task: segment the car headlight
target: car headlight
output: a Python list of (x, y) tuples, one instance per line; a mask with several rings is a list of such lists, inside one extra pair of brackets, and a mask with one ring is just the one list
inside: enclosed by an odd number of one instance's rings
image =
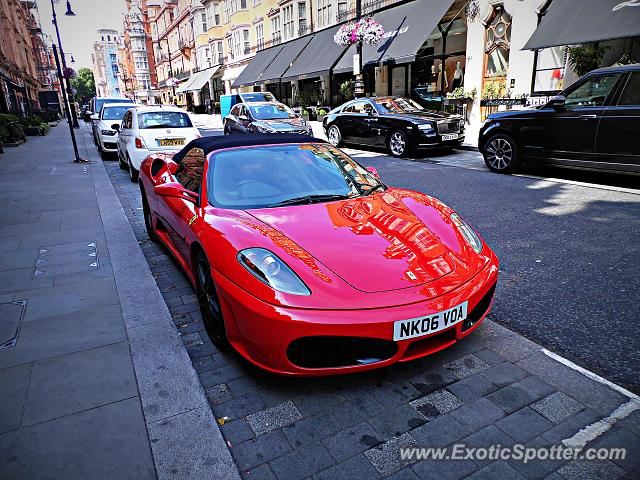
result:
[(434, 131), (433, 125), (426, 123), (427, 124), (422, 124), (418, 125), (418, 129), (423, 132), (429, 132)]
[(255, 125), (258, 132), (263, 133), (274, 133), (277, 131), (276, 130), (266, 125), (256, 123)]
[(478, 236), (472, 228), (456, 213), (453, 213), (449, 216), (458, 229), (459, 231), (476, 253), (481, 253), (483, 246), (482, 242)]
[(103, 135), (110, 136), (116, 135), (117, 131), (113, 130), (101, 130), (101, 132)]
[(296, 295), (310, 295), (311, 293), (309, 289), (295, 273), (281, 259), (271, 252), (262, 248), (248, 248), (239, 252), (237, 256), (238, 261), (252, 274), (258, 279), (275, 290)]

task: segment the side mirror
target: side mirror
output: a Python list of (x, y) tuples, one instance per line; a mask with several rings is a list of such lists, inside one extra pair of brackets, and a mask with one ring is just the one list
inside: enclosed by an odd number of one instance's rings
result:
[(197, 193), (191, 191), (184, 188), (180, 183), (176, 182), (169, 182), (171, 183), (161, 184), (154, 187), (154, 193), (160, 196), (179, 198), (193, 203), (197, 203), (199, 196)]
[(376, 168), (371, 166), (367, 166), (366, 168), (376, 179), (380, 179), (380, 176)]
[(120, 130), (120, 125), (118, 124), (113, 124), (112, 123), (111, 128), (114, 130), (119, 132)]
[(94, 114), (91, 114), (90, 118), (95, 121), (99, 120), (99, 117), (97, 113), (92, 113)]
[(557, 95), (559, 96), (555, 96), (550, 99), (547, 105), (557, 111), (564, 109), (565, 107), (566, 98), (561, 95)]

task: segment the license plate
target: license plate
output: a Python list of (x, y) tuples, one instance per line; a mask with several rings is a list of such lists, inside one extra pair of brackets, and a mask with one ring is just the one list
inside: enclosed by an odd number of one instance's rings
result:
[(185, 138), (179, 138), (177, 139), (158, 139), (159, 145), (162, 146), (180, 146), (185, 144)]
[(405, 320), (401, 320), (394, 322), (394, 327), (393, 340), (398, 341), (432, 334), (450, 327), (466, 319), (467, 313), (468, 302), (466, 301), (449, 309), (426, 316)]
[(445, 134), (440, 137), (442, 137), (442, 141), (445, 141), (458, 139), (458, 134)]

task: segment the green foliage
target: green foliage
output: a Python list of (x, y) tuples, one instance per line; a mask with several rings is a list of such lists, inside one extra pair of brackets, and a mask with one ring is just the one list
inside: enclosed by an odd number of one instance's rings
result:
[(294, 106), (314, 106), (324, 101), (322, 93), (318, 91), (314, 90), (301, 90), (296, 93), (294, 101)]
[(475, 87), (470, 91), (464, 91), (463, 87), (457, 87), (451, 92), (446, 96), (449, 98), (462, 99), (466, 98), (475, 99), (476, 95), (477, 95), (477, 91)]
[(95, 94), (95, 82), (92, 70), (89, 68), (84, 67), (79, 69), (76, 76), (70, 80), (71, 86), (76, 90), (75, 99), (82, 103), (87, 103)]
[(497, 79), (495, 80), (486, 80), (482, 92), (481, 99), (489, 99), (500, 98), (506, 95), (506, 86), (503, 79)]
[(355, 86), (355, 81), (353, 80), (347, 80), (345, 81), (339, 85), (339, 93), (346, 98), (345, 99), (345, 100), (349, 100), (353, 98), (354, 98)]
[(582, 45), (569, 48), (569, 63), (578, 76), (582, 76), (591, 71), (599, 67), (606, 51), (610, 49), (610, 46), (603, 46), (595, 44), (587, 45)]
[(50, 127), (47, 123), (43, 123), (38, 126), (39, 134), (39, 135), (43, 136), (47, 134), (50, 129)]
[(13, 122), (17, 122), (19, 118), (14, 115), (10, 114), (0, 114), (0, 126), (5, 126)]
[(21, 124), (15, 115), (7, 114), (0, 114), (0, 138), (3, 144), (14, 141), (23, 140), (27, 140)]
[(21, 124), (25, 127), (37, 127), (43, 123), (45, 122), (38, 116), (32, 115), (34, 116), (29, 116), (24, 118), (20, 120)]
[(324, 109), (320, 108), (317, 113), (318, 116), (326, 116), (328, 112)]
[(307, 116), (309, 115), (309, 111), (307, 109), (303, 108), (301, 113), (303, 116)]

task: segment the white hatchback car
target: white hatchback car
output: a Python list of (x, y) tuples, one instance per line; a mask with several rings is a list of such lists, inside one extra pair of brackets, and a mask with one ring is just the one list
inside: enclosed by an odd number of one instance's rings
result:
[(130, 109), (125, 113), (118, 137), (117, 149), (120, 168), (129, 169), (131, 181), (137, 182), (141, 163), (149, 154), (166, 151), (177, 151), (192, 140), (201, 137), (198, 129), (194, 127), (188, 114), (183, 110), (177, 107), (151, 106), (140, 106)]
[(97, 145), (101, 155), (117, 152), (117, 145), (118, 133), (124, 116), (127, 110), (134, 106), (130, 103), (105, 103), (102, 107), (97, 117), (92, 117), (97, 121), (96, 128), (96, 135)]

